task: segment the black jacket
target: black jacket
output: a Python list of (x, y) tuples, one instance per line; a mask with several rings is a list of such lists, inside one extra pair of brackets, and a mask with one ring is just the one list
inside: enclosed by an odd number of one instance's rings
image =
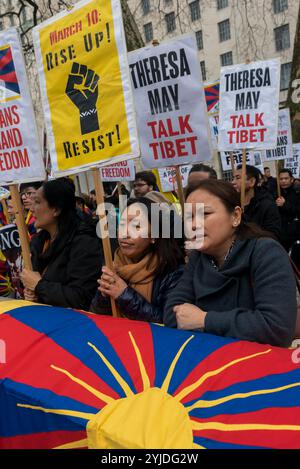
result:
[(300, 189), (293, 186), (291, 186), (287, 189), (282, 189), (281, 194), (285, 201), (284, 205), (281, 207), (279, 207), (279, 211), (281, 219), (282, 231), (282, 239), (284, 244), (292, 244), (295, 240), (300, 239)]
[(262, 187), (266, 189), (271, 195), (273, 200), (275, 200), (277, 197), (277, 179), (271, 176), (270, 177), (266, 179), (268, 180), (262, 183)]
[(266, 189), (257, 187), (255, 190), (255, 196), (251, 199), (249, 204), (245, 206), (244, 211), (244, 217), (246, 222), (250, 222), (255, 223), (263, 229), (269, 231), (275, 235), (276, 239), (280, 240), (281, 232), (281, 221), (278, 209), (276, 204), (272, 197)]
[(35, 291), (40, 302), (56, 306), (69, 307), (87, 310), (93, 297), (96, 293), (97, 283), (102, 267), (102, 250), (101, 243), (92, 227), (82, 222), (78, 221), (77, 225), (69, 234), (57, 241), (55, 246), (48, 256), (42, 254), (44, 243), (47, 236), (46, 232), (42, 231), (35, 236), (31, 242), (31, 250), (33, 269), (41, 274), (42, 278), (36, 287)]
[(197, 251), (193, 252), (182, 276), (175, 290), (169, 295), (164, 312), (164, 324), (170, 327), (176, 327), (176, 318), (173, 307), (187, 302), (195, 305), (207, 312), (204, 331), (213, 334), (280, 346), (289, 346), (294, 336), (296, 317), (296, 287), (294, 275), (287, 254), (279, 243), (271, 239), (263, 239), (254, 240), (238, 240), (222, 268), (218, 270), (214, 268), (209, 257)]
[[(175, 287), (183, 272), (184, 266), (182, 265), (175, 271), (163, 276), (155, 277), (153, 284), (151, 303), (150, 303), (134, 289), (128, 286), (120, 296), (115, 300), (121, 312), (127, 317), (133, 319), (152, 322), (162, 323), (163, 316), (163, 312), (168, 293)], [(110, 304), (107, 299), (103, 297), (99, 291), (98, 291), (90, 307), (90, 311), (93, 312), (103, 314), (111, 314)]]

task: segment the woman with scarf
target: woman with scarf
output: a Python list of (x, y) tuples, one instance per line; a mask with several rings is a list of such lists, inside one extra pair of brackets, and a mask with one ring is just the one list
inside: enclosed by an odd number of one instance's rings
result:
[[(90, 307), (90, 311), (104, 314), (111, 311), (108, 300), (109, 296), (115, 300), (120, 315), (133, 319), (162, 323), (164, 305), (169, 291), (174, 288), (182, 273), (184, 262), (184, 251), (180, 241), (174, 237), (174, 219), (175, 215), (166, 204), (159, 210), (159, 205), (145, 196), (138, 199), (130, 199), (121, 217), (118, 235), (119, 247), (115, 253), (114, 260), (114, 271), (104, 266), (102, 270), (102, 277), (98, 280), (99, 286), (98, 291)], [(163, 226), (162, 219), (166, 220), (168, 216), (170, 221), (170, 236), (162, 237), (162, 230)]]

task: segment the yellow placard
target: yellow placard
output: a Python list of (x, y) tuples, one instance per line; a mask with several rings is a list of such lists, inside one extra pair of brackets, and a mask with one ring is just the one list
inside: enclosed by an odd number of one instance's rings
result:
[(135, 130), (129, 80), (127, 69), (126, 47), (124, 39), (121, 12), (118, 0), (91, 0), (79, 2), (71, 11), (60, 14), (35, 28), (34, 35), (35, 50), (38, 64), (46, 124), (50, 143), (50, 151), (54, 173), (65, 172), (77, 168), (86, 168), (109, 158), (116, 157), (137, 156), (135, 145)]

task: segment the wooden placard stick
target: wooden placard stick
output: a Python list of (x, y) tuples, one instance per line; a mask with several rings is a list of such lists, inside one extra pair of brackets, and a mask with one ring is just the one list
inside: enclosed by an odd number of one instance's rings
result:
[(276, 172), (277, 188), (277, 195), (278, 193), (277, 197), (281, 197), (281, 188), (279, 178), (279, 162), (277, 159), (275, 162)]
[(9, 188), (11, 194), (13, 207), (14, 207), (16, 222), (18, 229), (21, 244), (23, 261), (24, 261), (24, 267), (29, 270), (32, 270), (32, 265), (30, 252), (29, 237), (27, 228), (25, 223), (25, 219), (23, 207), (17, 185), (10, 185)]
[(246, 149), (243, 149), (242, 160), (242, 169), (241, 192), (241, 208), (244, 209), (245, 203), (245, 198), (246, 180)]
[(230, 159), (232, 174), (234, 173), (235, 169), (235, 164), (234, 160), (233, 153), (234, 152), (230, 151)]
[(88, 172), (86, 172), (88, 171), (84, 172), (85, 176), (86, 186), (87, 186), (88, 194), (90, 194), (90, 188), (88, 176)]
[[(104, 207), (104, 194), (103, 185), (100, 173), (98, 168), (93, 168), (93, 176), (96, 195), (97, 205), (97, 214), (102, 222), (100, 226), (104, 226), (106, 233), (103, 233), (102, 240), (103, 249), (104, 253), (105, 264), (109, 269), (113, 270), (113, 262), (110, 241), (108, 234), (108, 226), (106, 214)], [(119, 315), (117, 311), (116, 304), (114, 299), (110, 297), (112, 313), (113, 317), (118, 317)]]
[(180, 203), (182, 211), (182, 217), (184, 214), (184, 204), (185, 202), (183, 188), (181, 175), (179, 166), (175, 166), (176, 174), (177, 190)]

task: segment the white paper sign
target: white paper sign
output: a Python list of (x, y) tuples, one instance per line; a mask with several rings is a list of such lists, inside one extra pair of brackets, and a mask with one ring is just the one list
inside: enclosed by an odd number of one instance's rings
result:
[[(177, 190), (176, 171), (175, 167), (167, 167), (165, 168), (158, 168), (158, 172), (159, 174), (162, 191), (163, 192), (168, 192), (172, 191)], [(186, 188), (187, 184), (189, 172), (192, 167), (192, 165), (182, 165), (184, 166), (180, 166), (180, 171), (182, 182), (182, 186)]]
[(155, 47), (146, 47), (129, 53), (129, 64), (137, 116), (137, 121), (143, 167), (148, 168), (154, 168), (194, 163), (211, 159), (211, 154), (209, 140), (209, 132), (205, 100), (196, 43), (194, 35), (185, 35)]
[[(241, 149), (236, 151), (230, 152), (228, 151), (224, 152), (220, 152), (222, 168), (223, 171), (227, 171), (232, 170), (230, 155), (230, 153), (232, 153), (234, 162), (234, 166), (235, 168), (240, 164), (242, 164), (243, 153)], [(253, 152), (248, 150), (247, 152), (246, 150), (246, 163), (250, 165), (254, 164), (253, 163)]]
[(280, 160), (288, 158), (293, 158), (293, 150), (291, 129), (290, 116), (290, 112), (288, 108), (279, 110), (278, 115), (278, 128), (277, 143), (277, 147), (271, 150), (266, 150), (263, 155), (264, 161)]
[(293, 157), (291, 158), (286, 159), (284, 163), (284, 167), (291, 170), (292, 173), (294, 178), (299, 178), (300, 174), (300, 143), (293, 145)]
[(18, 33), (14, 27), (5, 31), (0, 34), (0, 184), (10, 184), (41, 180), (45, 179), (45, 173), (41, 150), (29, 88), (21, 45)]
[(133, 160), (127, 160), (108, 166), (101, 167), (100, 170), (101, 177), (103, 182), (116, 181), (133, 181), (135, 178), (135, 168)]
[(220, 89), (220, 110), (219, 133), (219, 150), (237, 150), (241, 148), (252, 149), (268, 149), (276, 147), (277, 124), (278, 116), (277, 112), (279, 99), (280, 59), (273, 59), (271, 60), (254, 62), (247, 64), (228, 66), (221, 68)]
[[(230, 158), (230, 153), (232, 153), (234, 161), (234, 167), (236, 168), (237, 166), (242, 164), (242, 160), (243, 154), (242, 150), (238, 151), (228, 152), (220, 152), (222, 169), (223, 171), (227, 171), (232, 170)], [(246, 164), (254, 166), (258, 169), (263, 173), (262, 152), (258, 151), (246, 150)]]

